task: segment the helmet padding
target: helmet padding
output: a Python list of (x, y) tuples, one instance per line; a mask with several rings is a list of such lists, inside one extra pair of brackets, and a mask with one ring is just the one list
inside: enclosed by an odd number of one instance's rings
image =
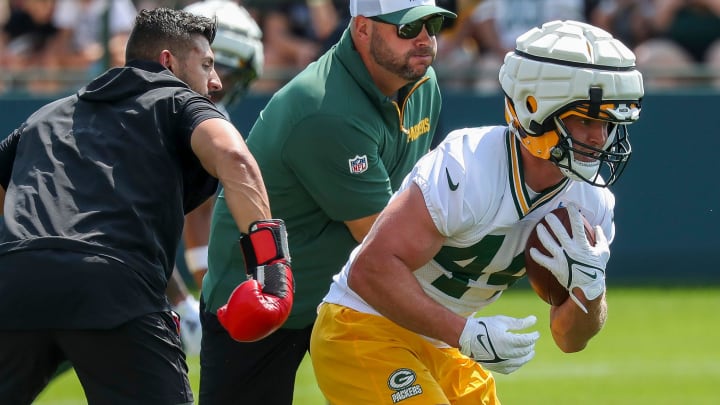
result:
[[(603, 152), (623, 155), (602, 162), (611, 165), (625, 164), (629, 158), (630, 150), (629, 144), (621, 146), (617, 142), (629, 142), (624, 126), (639, 119), (640, 101), (644, 94), (642, 74), (635, 68), (635, 57), (632, 51), (606, 31), (585, 23), (574, 21), (553, 21), (532, 29), (519, 37), (516, 42), (516, 50), (507, 54), (499, 73), (500, 84), (506, 96), (506, 118), (510, 127), (524, 146), (535, 156), (559, 163), (557, 156), (562, 155), (566, 162), (562, 165), (570, 168), (563, 171), (568, 177), (588, 181), (596, 185), (608, 185), (615, 181), (621, 171), (621, 167), (612, 167), (610, 171), (616, 175), (606, 181), (598, 180), (599, 165), (573, 161), (573, 137), (557, 125), (561, 115), (571, 111), (579, 116), (611, 122), (613, 142)], [(555, 152), (557, 147), (570, 149)], [(623, 127), (622, 136), (615, 134)]]

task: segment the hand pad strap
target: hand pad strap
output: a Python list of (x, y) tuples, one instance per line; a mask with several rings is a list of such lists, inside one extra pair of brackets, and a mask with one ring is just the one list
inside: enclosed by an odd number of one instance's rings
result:
[(267, 265), (280, 261), (287, 263), (291, 263), (288, 245), (286, 228), (283, 220), (277, 219), (270, 219), (253, 222), (250, 226), (249, 234), (243, 234), (240, 240), (241, 249), (243, 253), (246, 265), (246, 273), (257, 280), (256, 267)]

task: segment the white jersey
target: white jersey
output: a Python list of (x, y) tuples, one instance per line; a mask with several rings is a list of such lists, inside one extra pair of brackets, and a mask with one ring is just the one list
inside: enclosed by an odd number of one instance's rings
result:
[[(413, 272), (428, 295), (452, 311), (465, 317), (497, 300), (503, 291), (525, 275), (524, 246), (533, 226), (553, 209), (573, 203), (578, 206), (591, 225), (600, 225), (610, 243), (614, 236), (614, 224), (613, 220), (614, 196), (608, 189), (566, 179), (550, 189), (537, 193), (529, 189), (524, 182), (518, 142), (505, 126), (460, 129), (452, 132), (437, 148), (419, 160), (395, 195), (415, 183), (422, 191), (427, 208), (436, 227), (446, 239), (438, 254), (430, 262)], [(334, 279), (324, 301), (343, 305), (365, 313), (380, 315), (348, 286), (348, 274), (360, 246), (352, 252), (348, 261)]]

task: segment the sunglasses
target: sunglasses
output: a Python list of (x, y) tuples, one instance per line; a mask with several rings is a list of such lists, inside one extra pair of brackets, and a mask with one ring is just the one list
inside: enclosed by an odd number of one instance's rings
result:
[(387, 24), (394, 25), (397, 27), (397, 36), (402, 39), (412, 39), (418, 36), (422, 30), (423, 26), (425, 26), (429, 36), (435, 36), (442, 28), (444, 20), (444, 16), (440, 15), (436, 15), (424, 20), (421, 19), (413, 21), (409, 23), (397, 25), (383, 20), (377, 17), (370, 17), (371, 20)]

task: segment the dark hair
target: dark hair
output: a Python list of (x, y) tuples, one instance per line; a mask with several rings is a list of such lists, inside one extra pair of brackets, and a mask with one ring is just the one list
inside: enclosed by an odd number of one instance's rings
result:
[(215, 21), (205, 17), (179, 10), (164, 8), (159, 8), (151, 10), (142, 10), (138, 13), (127, 43), (125, 56), (127, 62), (134, 59), (147, 60), (154, 60), (162, 50), (167, 49), (178, 55), (184, 55), (192, 46), (191, 38), (195, 35), (203, 35), (211, 45), (216, 35), (217, 26)]

